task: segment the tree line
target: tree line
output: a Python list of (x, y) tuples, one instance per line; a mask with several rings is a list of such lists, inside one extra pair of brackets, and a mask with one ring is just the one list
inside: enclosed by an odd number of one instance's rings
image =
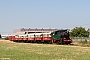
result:
[(84, 29), (86, 28), (80, 27), (76, 27), (72, 29), (70, 33), (70, 37), (89, 37), (89, 32)]

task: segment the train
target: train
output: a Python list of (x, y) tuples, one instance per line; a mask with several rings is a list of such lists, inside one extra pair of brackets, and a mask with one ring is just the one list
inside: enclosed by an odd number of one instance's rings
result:
[(72, 39), (70, 39), (69, 31), (67, 30), (55, 30), (57, 31), (49, 32), (44, 32), (38, 33), (40, 32), (34, 33), (25, 34), (27, 33), (19, 35), (17, 35), (9, 36), (9, 40), (11, 41), (18, 42), (24, 42), (37, 43), (45, 43), (54, 44), (52, 43), (61, 44), (71, 44), (72, 43)]

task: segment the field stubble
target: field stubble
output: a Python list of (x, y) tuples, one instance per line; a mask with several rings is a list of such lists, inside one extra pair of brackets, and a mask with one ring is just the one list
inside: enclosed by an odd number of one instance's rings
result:
[(10, 60), (8, 59), (13, 60), (90, 60), (90, 50), (89, 52), (90, 48), (90, 47), (86, 47), (76, 46), (66, 45), (62, 45), (48, 44), (40, 44), (32, 43), (34, 44), (30, 43), (19, 43), (13, 42), (6, 40), (0, 40), (0, 60), (3, 60), (1, 59), (6, 60), (4, 59)]

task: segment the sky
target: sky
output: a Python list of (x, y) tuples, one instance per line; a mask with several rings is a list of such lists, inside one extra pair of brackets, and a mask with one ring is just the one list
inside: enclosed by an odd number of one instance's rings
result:
[(27, 28), (53, 28), (64, 29), (68, 29), (66, 28), (70, 29), (80, 26), (84, 27), (85, 29), (90, 28), (90, 0), (0, 0), (0, 34), (7, 33), (12, 33), (14, 29)]

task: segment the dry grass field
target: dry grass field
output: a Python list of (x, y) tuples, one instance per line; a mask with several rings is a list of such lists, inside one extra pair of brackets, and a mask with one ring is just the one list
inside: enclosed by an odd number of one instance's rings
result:
[(0, 60), (90, 60), (90, 47), (84, 47), (76, 46), (66, 45), (62, 45), (48, 44), (43, 44), (29, 43), (20, 43), (12, 42), (8, 40), (0, 40)]

